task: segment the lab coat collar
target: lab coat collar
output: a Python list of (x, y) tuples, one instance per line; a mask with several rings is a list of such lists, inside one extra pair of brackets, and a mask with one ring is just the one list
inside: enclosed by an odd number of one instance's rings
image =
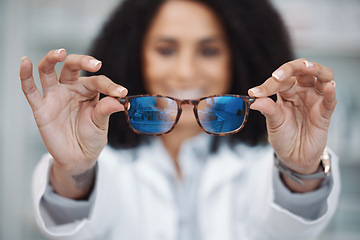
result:
[(199, 189), (200, 191), (198, 196), (207, 198), (206, 197), (219, 187), (237, 177), (241, 175), (244, 169), (244, 160), (241, 155), (236, 154), (236, 152), (232, 149), (223, 141), (217, 152), (215, 154), (209, 155), (208, 163), (205, 167)]
[(144, 144), (141, 146), (139, 148), (135, 162), (137, 174), (141, 182), (145, 184), (151, 189), (158, 195), (160, 196), (166, 201), (174, 202), (174, 198), (172, 192), (171, 186), (170, 177), (175, 177), (175, 175), (171, 176), (170, 174), (173, 170), (171, 158), (167, 151), (163, 145), (159, 137), (153, 137), (148, 144)]
[[(214, 190), (224, 184), (240, 175), (243, 171), (244, 167), (244, 158), (245, 154), (241, 154), (241, 152), (247, 152), (248, 147), (244, 146), (240, 147), (240, 153), (229, 147), (229, 145), (225, 139), (220, 139), (220, 146), (217, 152), (213, 154), (209, 154), (211, 136), (204, 133), (202, 133), (190, 139), (189, 139), (183, 143), (180, 149), (179, 154), (192, 148), (199, 154), (206, 154), (206, 157), (199, 188), (199, 197), (206, 197)], [(138, 175), (144, 184), (146, 184), (167, 201), (175, 202), (171, 182), (176, 176), (175, 170), (171, 159), (160, 138), (155, 136), (150, 143), (141, 147), (136, 162)]]

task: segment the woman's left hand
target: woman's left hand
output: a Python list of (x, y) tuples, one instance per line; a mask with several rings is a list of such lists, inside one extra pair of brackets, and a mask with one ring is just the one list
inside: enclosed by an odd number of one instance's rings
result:
[[(313, 173), (318, 169), (320, 161), (320, 157), (323, 152), (327, 142), (328, 130), (330, 123), (331, 117), (336, 105), (334, 74), (332, 69), (304, 59), (299, 59), (286, 63), (276, 70), (270, 78), (266, 80), (263, 84), (249, 90), (249, 96), (256, 97), (256, 101), (251, 105), (251, 109), (260, 111), (266, 118), (269, 141), (278, 157), (283, 163), (296, 172), (304, 174), (309, 174)], [(268, 97), (277, 93), (277, 99), (276, 103)]]

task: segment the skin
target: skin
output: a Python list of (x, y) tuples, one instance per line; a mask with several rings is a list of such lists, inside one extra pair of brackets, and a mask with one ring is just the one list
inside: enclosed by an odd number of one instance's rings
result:
[[(79, 199), (86, 198), (91, 191), (95, 177), (95, 169), (96, 161), (107, 142), (108, 121), (111, 114), (123, 110), (123, 106), (117, 102), (116, 97), (124, 97), (128, 93), (125, 88), (114, 83), (105, 76), (80, 77), (81, 69), (96, 73), (101, 67), (101, 62), (90, 56), (67, 54), (64, 49), (51, 50), (40, 62), (38, 67), (43, 93), (42, 97), (35, 84), (32, 72), (32, 62), (26, 56), (21, 60), (20, 75), (22, 89), (32, 109), (36, 122), (45, 145), (54, 159), (50, 176), (50, 183), (58, 194), (68, 198)], [(230, 84), (230, 56), (225, 37), (220, 25), (214, 14), (204, 5), (192, 1), (175, 0), (166, 2), (160, 9), (144, 39), (143, 54), (145, 83), (148, 90), (153, 93), (168, 95), (177, 95), (174, 90), (186, 92), (190, 89), (201, 89), (195, 94), (205, 96), (213, 94), (226, 93)], [(315, 172), (319, 165), (319, 158), (325, 147), (330, 119), (336, 105), (336, 101), (332, 70), (319, 64), (300, 59), (284, 64), (268, 79), (261, 85), (249, 90), (249, 95), (258, 98), (250, 108), (260, 111), (266, 118), (269, 137), (269, 141), (278, 157), (290, 168), (297, 172), (306, 174)], [(161, 137), (170, 154), (181, 178), (181, 170), (177, 162), (177, 155), (179, 147), (184, 140), (197, 134), (201, 131), (194, 118), (191, 107), (185, 105), (180, 121), (172, 132)], [(305, 192), (313, 190), (321, 184), (321, 180), (305, 181), (304, 187), (283, 176), (285, 184), (294, 192)], [(54, 68), (57, 63), (64, 61), (59, 79)], [(278, 94), (278, 102), (273, 102), (268, 96)], [(99, 92), (109, 96), (99, 101)], [(316, 88), (324, 94), (319, 94)]]
[[(334, 72), (331, 69), (314, 62), (310, 62), (305, 59), (299, 59), (286, 63), (274, 72), (270, 78), (265, 81), (262, 85), (249, 90), (249, 95), (258, 98), (251, 106), (252, 109), (260, 111), (266, 118), (267, 127), (269, 141), (278, 157), (292, 170), (304, 174), (310, 174), (316, 172), (320, 163), (320, 157), (326, 145), (331, 116), (335, 108), (337, 102), (335, 92)], [(306, 181), (304, 186), (299, 185), (294, 181), (283, 176), (284, 181), (289, 188), (296, 192), (307, 192), (315, 189), (321, 184), (322, 180), (312, 180)], [(267, 97), (277, 93), (278, 99), (276, 103)]]
[[(196, 90), (195, 96), (188, 96), (192, 98), (198, 98), (216, 94), (226, 93), (230, 86), (230, 54), (226, 41), (226, 37), (215, 15), (205, 6), (199, 3), (188, 1), (169, 1), (162, 6), (152, 23), (148, 32), (145, 37), (143, 49), (144, 75), (146, 80), (145, 85), (150, 93), (179, 97), (179, 90), (187, 99), (187, 92)], [(177, 158), (179, 149), (182, 142), (186, 139), (197, 134), (201, 131), (195, 119), (192, 106), (185, 105), (179, 121), (174, 130), (168, 134), (162, 135), (162, 139), (165, 145), (173, 159), (179, 177), (181, 178), (181, 170)]]

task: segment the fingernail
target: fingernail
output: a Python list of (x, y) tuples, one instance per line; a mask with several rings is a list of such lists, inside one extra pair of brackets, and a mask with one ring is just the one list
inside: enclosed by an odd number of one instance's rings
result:
[(280, 69), (276, 70), (275, 72), (273, 72), (272, 76), (278, 80), (282, 80), (282, 78), (284, 74), (284, 70)]
[(122, 87), (117, 87), (117, 91), (121, 94), (125, 93), (127, 90), (126, 88)]
[(314, 66), (314, 64), (313, 63), (306, 60), (304, 61), (306, 68), (309, 68)]
[(64, 48), (59, 48), (61, 49), (58, 49), (54, 52), (59, 55), (62, 51), (66, 51), (65, 50)]
[(255, 95), (257, 94), (261, 91), (260, 88), (253, 88), (249, 90)]
[(336, 82), (332, 80), (331, 82), (334, 87), (336, 86)]
[(89, 62), (89, 64), (96, 67), (97, 66), (101, 63), (101, 61), (94, 59), (90, 59)]
[(22, 62), (27, 58), (29, 58), (27, 56), (23, 56), (21, 59), (21, 63)]

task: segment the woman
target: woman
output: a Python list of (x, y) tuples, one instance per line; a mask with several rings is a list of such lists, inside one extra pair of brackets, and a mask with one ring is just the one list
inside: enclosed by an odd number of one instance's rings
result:
[[(23, 90), (32, 108), (41, 135), (50, 154), (43, 158), (34, 173), (33, 187), (36, 216), (39, 225), (47, 236), (57, 239), (279, 239), (301, 239), (315, 236), (324, 228), (335, 211), (339, 190), (339, 182), (336, 157), (331, 153), (332, 174), (327, 177), (328, 168), (321, 165), (327, 157), (325, 146), (331, 116), (336, 104), (332, 69), (303, 59), (290, 61), (291, 55), (281, 21), (267, 1), (195, 1), (183, 0), (161, 1), (131, 0), (123, 3), (114, 13), (94, 44), (91, 56), (67, 55), (64, 49), (50, 51), (38, 65), (44, 96), (40, 95), (33, 81), (31, 60), (23, 58), (20, 71)], [(126, 125), (125, 116), (112, 113), (142, 108), (125, 98), (128, 92), (132, 95), (149, 93), (181, 99), (194, 99), (226, 93), (245, 94), (250, 87), (249, 95), (257, 100), (243, 105), (259, 112), (266, 117), (266, 128), (260, 114), (252, 111), (244, 129), (238, 133), (224, 137), (214, 137), (202, 132), (195, 119), (192, 105), (182, 105), (181, 117), (171, 132), (154, 137), (134, 134)], [(58, 80), (54, 69), (56, 63), (66, 60)], [(79, 77), (81, 69), (90, 72), (88, 77)], [(263, 143), (266, 131), (271, 148)], [(139, 110), (136, 119), (143, 119)], [(275, 94), (277, 102), (268, 97)], [(99, 100), (100, 92), (105, 96)]]

